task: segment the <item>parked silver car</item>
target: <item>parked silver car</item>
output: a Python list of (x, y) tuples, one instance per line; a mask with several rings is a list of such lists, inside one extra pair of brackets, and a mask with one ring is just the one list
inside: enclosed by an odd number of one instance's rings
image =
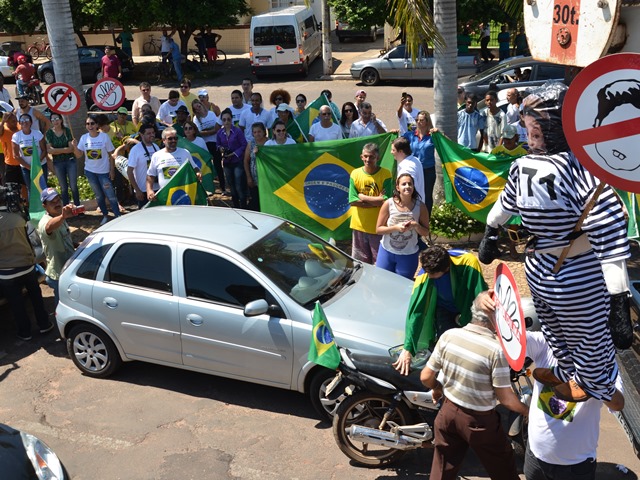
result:
[[(352, 64), (350, 71), (352, 77), (359, 80), (364, 84), (370, 86), (377, 85), (380, 81), (393, 80), (409, 80), (416, 81), (433, 80), (434, 60), (431, 50), (420, 47), (419, 54), (415, 65), (403, 44), (398, 46), (374, 59), (359, 61)], [(469, 75), (476, 72), (480, 62), (479, 56), (472, 54), (458, 55), (458, 76)]]
[(127, 215), (106, 224), (87, 238), (67, 264), (60, 278), (60, 302), (55, 316), (73, 362), (86, 375), (103, 378), (113, 373), (123, 361), (140, 360), (308, 393), (315, 409), (326, 417), (338, 404), (320, 395), (336, 373), (308, 362), (313, 306), (319, 299), (339, 344), (356, 351), (386, 355), (389, 348), (404, 342), (404, 321), (413, 283), (395, 274), (356, 261), (309, 231), (275, 216), (226, 208), (186, 206), (151, 208)]

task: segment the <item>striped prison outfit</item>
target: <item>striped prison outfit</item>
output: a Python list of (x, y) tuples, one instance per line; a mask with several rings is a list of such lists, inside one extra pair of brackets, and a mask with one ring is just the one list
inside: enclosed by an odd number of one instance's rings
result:
[(565, 152), (552, 155), (529, 155), (519, 158), (512, 164), (506, 186), (488, 216), (487, 225), (494, 227), (504, 223), (511, 215), (521, 215), (523, 225), (537, 238), (534, 253), (528, 253), (525, 262), (526, 277), (542, 327), (543, 334), (558, 361), (558, 366), (553, 369), (556, 376), (566, 383), (572, 376), (593, 398), (610, 401), (615, 389), (614, 383), (619, 370), (615, 360), (615, 352), (607, 322), (610, 308), (610, 297), (605, 285), (601, 262), (622, 260), (630, 256), (625, 219), (621, 205), (612, 189), (606, 186), (582, 225), (583, 234), (577, 239), (558, 273), (553, 273), (553, 269), (563, 247), (569, 244), (568, 238), (600, 181), (583, 167), (572, 153)]

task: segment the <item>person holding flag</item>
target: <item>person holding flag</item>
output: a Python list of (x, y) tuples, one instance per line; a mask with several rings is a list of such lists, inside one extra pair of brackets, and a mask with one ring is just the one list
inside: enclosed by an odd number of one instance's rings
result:
[[(218, 177), (220, 187), (223, 192), (226, 186), (223, 173), (221, 157), (217, 149), (217, 143), (216, 135), (221, 127), (218, 115), (214, 112), (208, 109), (205, 103), (202, 100), (198, 99), (192, 101), (192, 107), (194, 114), (193, 120), (206, 144), (206, 148), (211, 155), (212, 162), (212, 174)], [(212, 187), (212, 193), (216, 187)], [(216, 166), (214, 171), (213, 166)], [(203, 177), (205, 176), (203, 171)]]
[(179, 138), (177, 147), (186, 149), (191, 153), (193, 160), (201, 174), (201, 181), (206, 191), (212, 193), (216, 190), (213, 180), (213, 173), (211, 160), (212, 156), (208, 149), (205, 140), (198, 134), (200, 133), (194, 121), (189, 120), (185, 122), (183, 129), (185, 134), (185, 138)]
[[(139, 135), (140, 141), (135, 144), (131, 149), (127, 161), (127, 176), (134, 192), (139, 210), (144, 207), (148, 200), (147, 195), (147, 171), (153, 154), (160, 149), (155, 143), (156, 129), (155, 124), (141, 123), (139, 130)], [(160, 188), (156, 184), (151, 187), (156, 190)]]
[(320, 109), (320, 122), (313, 124), (309, 130), (309, 142), (331, 140), (337, 140), (343, 138), (341, 126), (337, 123), (334, 123), (332, 119), (333, 114), (329, 105), (323, 105)]
[(12, 139), (14, 157), (16, 158), (21, 165), (24, 182), (28, 190), (30, 190), (31, 178), (30, 172), (33, 157), (36, 155), (41, 165), (43, 178), (46, 180), (48, 172), (46, 142), (43, 134), (38, 130), (32, 129), (33, 118), (28, 114), (21, 114), (19, 120), (21, 129), (13, 134)]

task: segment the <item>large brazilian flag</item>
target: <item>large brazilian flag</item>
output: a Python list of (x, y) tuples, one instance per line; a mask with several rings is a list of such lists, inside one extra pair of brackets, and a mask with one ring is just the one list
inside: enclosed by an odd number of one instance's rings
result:
[[(394, 132), (379, 135), (350, 139), (308, 143), (296, 145), (283, 145), (260, 147), (257, 156), (258, 181), (261, 211), (282, 217), (300, 225), (326, 239), (347, 240), (351, 238), (350, 219), (350, 205), (348, 199), (350, 174), (353, 169), (364, 166), (360, 157), (364, 145), (368, 143), (378, 143), (381, 156), (378, 165), (395, 172), (395, 161), (390, 152), (391, 142), (398, 136)], [(390, 197), (393, 192), (386, 192)]]
[(145, 208), (157, 206), (172, 205), (207, 205), (207, 195), (204, 188), (197, 178), (196, 173), (189, 161), (185, 161), (166, 184), (156, 193), (156, 197), (145, 205)]
[(473, 219), (486, 223), (487, 215), (505, 186), (511, 164), (518, 156), (499, 156), (483, 153), (476, 153), (467, 148), (452, 141), (440, 133), (436, 131), (432, 136), (435, 147), (442, 162), (444, 191), (446, 201), (452, 204)]

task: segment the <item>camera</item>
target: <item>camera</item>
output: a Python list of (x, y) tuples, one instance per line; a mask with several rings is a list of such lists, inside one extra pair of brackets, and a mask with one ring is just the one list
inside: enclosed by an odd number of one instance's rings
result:
[(0, 186), (0, 209), (15, 213), (24, 213), (23, 210), (22, 199), (20, 195), (21, 191), (21, 184), (8, 182), (4, 186)]

